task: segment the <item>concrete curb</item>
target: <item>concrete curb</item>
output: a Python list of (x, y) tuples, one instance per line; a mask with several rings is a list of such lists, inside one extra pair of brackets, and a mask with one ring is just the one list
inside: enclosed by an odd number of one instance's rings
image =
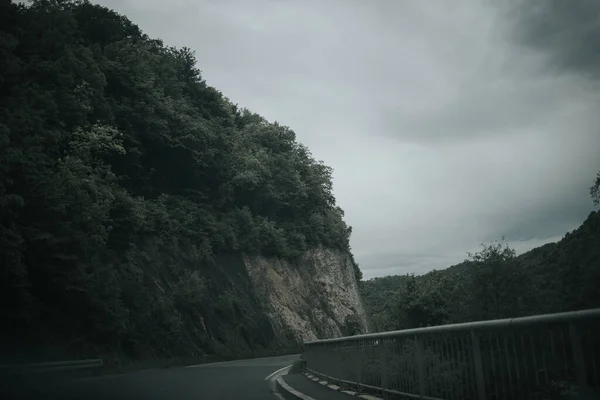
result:
[[(275, 380), (277, 388), (285, 399), (292, 400), (317, 400), (298, 391), (289, 385), (283, 380), (283, 376), (278, 376)], [(334, 384), (330, 384), (326, 381), (322, 381), (308, 373), (302, 373), (305, 377), (330, 389), (331, 390), (346, 394), (349, 399), (356, 398), (354, 399), (375, 400), (384, 400), (375, 396), (363, 394), (359, 395), (355, 392), (344, 390), (340, 390), (341, 388)]]
[(302, 373), (308, 378), (332, 390), (345, 394), (349, 396), (366, 400), (384, 400), (381, 398), (373, 395), (365, 394), (360, 394), (354, 391), (348, 390), (342, 390), (342, 388), (332, 383), (331, 384), (327, 381), (308, 373)]
[(316, 400), (311, 397), (304, 394), (294, 389), (290, 386), (283, 380), (281, 376), (277, 377), (275, 381), (278, 389), (285, 399), (292, 400)]

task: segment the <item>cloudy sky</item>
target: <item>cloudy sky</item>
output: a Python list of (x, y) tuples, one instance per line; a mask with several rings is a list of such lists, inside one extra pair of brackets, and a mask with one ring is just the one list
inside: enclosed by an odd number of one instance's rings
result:
[(600, 1), (457, 0), (453, 1), (379, 0), (127, 0), (99, 0), (101, 4), (126, 15), (152, 37), (162, 38), (166, 44), (194, 49), (204, 78), (237, 104), (291, 127), (316, 156), (334, 168), (335, 195), (353, 229), (352, 248), (366, 278), (407, 272), (422, 273), (462, 261), (468, 251), (476, 251), (480, 243), (505, 237), (518, 253), (559, 238), (579, 225), (593, 208), (588, 189), (600, 167), (600, 113), (597, 81), (600, 76), (600, 19)]

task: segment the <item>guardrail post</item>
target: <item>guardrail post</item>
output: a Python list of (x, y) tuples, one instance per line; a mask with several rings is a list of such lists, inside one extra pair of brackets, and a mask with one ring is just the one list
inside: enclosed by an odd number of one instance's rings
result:
[(576, 382), (582, 387), (587, 386), (587, 377), (586, 370), (585, 361), (582, 344), (580, 331), (572, 322), (569, 325), (570, 338), (573, 351), (573, 358), (575, 370)]
[(339, 342), (337, 344), (337, 349), (338, 369), (337, 374), (338, 382), (338, 386), (341, 386), (341, 382), (343, 371), (343, 364), (342, 344), (343, 343)]
[(482, 360), (480, 344), (479, 337), (475, 331), (471, 331), (472, 350), (473, 356), (475, 376), (477, 392), (477, 396), (478, 400), (485, 400), (485, 385)]
[(426, 395), (426, 387), (424, 362), (424, 358), (423, 351), (420, 341), (417, 336), (414, 336), (415, 344), (415, 354), (417, 370), (417, 374), (419, 387), (419, 393), (422, 397)]
[(389, 397), (385, 389), (389, 389), (387, 357), (387, 345), (385, 339), (381, 339), (379, 343), (380, 360), (380, 364), (381, 384), (383, 390), (382, 393), (383, 398), (386, 399)]
[(356, 340), (356, 349), (355, 353), (356, 363), (356, 369), (357, 389), (357, 393), (361, 394), (361, 382), (362, 378), (361, 375), (361, 364), (362, 360), (361, 359), (360, 344), (360, 340)]

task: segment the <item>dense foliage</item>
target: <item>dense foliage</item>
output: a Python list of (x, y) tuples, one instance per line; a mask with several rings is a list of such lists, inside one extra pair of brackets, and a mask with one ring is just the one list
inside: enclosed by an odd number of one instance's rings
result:
[[(519, 256), (503, 241), (482, 245), (481, 250), (460, 264), (420, 276), (411, 275), (391, 276), (369, 280), (361, 283), (363, 299), (375, 331), (397, 330), (437, 325), (569, 311), (600, 307), (600, 210), (591, 213), (579, 228), (565, 235), (561, 241), (536, 248)], [(569, 327), (544, 326), (546, 341), (529, 331), (517, 327), (514, 335), (507, 331), (497, 336), (482, 333), (478, 335), (485, 390), (489, 397), (506, 398), (594, 398), (593, 390), (575, 379), (568, 360), (572, 359), (574, 350), (564, 345), (562, 355), (557, 358), (554, 348), (569, 335)], [(439, 398), (457, 397), (457, 388), (461, 389), (460, 398), (478, 398), (473, 389), (473, 360), (467, 356), (472, 331), (452, 334), (427, 335), (427, 340), (404, 336), (402, 341), (391, 342), (386, 350), (388, 373), (408, 385), (410, 391), (419, 387), (418, 373), (412, 373), (420, 362), (426, 373), (426, 384), (429, 396)], [(361, 358), (362, 366), (367, 372), (362, 374), (366, 384), (379, 385), (379, 381), (369, 381), (369, 377), (377, 377), (381, 366), (381, 354), (367, 353)], [(586, 341), (593, 341), (598, 332), (597, 325), (591, 324), (582, 329)], [(586, 360), (597, 360), (599, 356), (593, 346), (586, 346)], [(594, 382), (595, 374), (588, 372), (588, 384)], [(593, 185), (591, 194), (597, 205), (597, 196)]]
[(496, 242), (482, 246), (482, 250), (461, 263), (444, 270), (436, 270), (421, 276), (408, 275), (377, 278), (361, 283), (361, 292), (374, 330), (381, 331), (472, 321), (514, 317), (600, 307), (600, 211), (591, 213), (581, 227), (569, 233), (559, 242), (547, 244), (518, 256), (504, 242)]
[(295, 259), (310, 247), (319, 246), (348, 250), (350, 230), (332, 194), (332, 169), (315, 160), (308, 149), (297, 142), (293, 130), (238, 107), (203, 81), (192, 50), (172, 48), (143, 34), (137, 26), (119, 14), (84, 0), (35, 0), (28, 6), (0, 0), (0, 233), (2, 314), (3, 326), (13, 329), (7, 344), (20, 337), (27, 345), (38, 341), (45, 347), (68, 347), (74, 354), (94, 354), (115, 348), (131, 357), (199, 352), (219, 352), (224, 343), (240, 342), (248, 348), (267, 345), (268, 337), (251, 338), (260, 322), (243, 292), (231, 286), (225, 278), (233, 272), (214, 270), (217, 256), (243, 252)]
[(600, 205), (600, 171), (599, 171), (592, 186), (590, 188), (590, 194), (593, 200), (595, 205)]

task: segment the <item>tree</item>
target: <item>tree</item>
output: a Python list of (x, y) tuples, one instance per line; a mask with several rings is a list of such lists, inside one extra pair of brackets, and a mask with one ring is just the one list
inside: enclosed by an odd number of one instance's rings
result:
[(594, 184), (590, 187), (590, 194), (592, 198), (595, 205), (600, 205), (600, 170), (597, 174)]
[(252, 347), (252, 337), (270, 337), (266, 314), (237, 321), (232, 315), (221, 317), (213, 301), (222, 291), (241, 292), (239, 303), (259, 311), (256, 298), (214, 262), (219, 257), (238, 253), (267, 255), (295, 260), (310, 247), (323, 246), (349, 252), (350, 231), (333, 195), (331, 169), (313, 157), (308, 149), (296, 141), (294, 130), (238, 107), (203, 80), (192, 49), (176, 49), (146, 35), (126, 17), (86, 0), (34, 0), (20, 3), (1, 0), (0, 5), (0, 189), (1, 315), (14, 330), (5, 334), (31, 343), (62, 343), (75, 352), (74, 357), (124, 352), (131, 357), (167, 355), (219, 351), (216, 342), (227, 340), (231, 332), (241, 332), (237, 339)]
[(396, 306), (396, 325), (393, 329), (401, 329), (414, 328), (438, 325), (446, 323), (448, 318), (448, 313), (447, 309), (449, 300), (447, 296), (447, 292), (446, 277), (439, 271), (434, 271), (419, 278), (413, 275), (408, 275), (404, 286), (395, 295), (394, 303)]
[[(361, 270), (359, 265), (356, 261), (351, 251), (350, 253), (350, 260), (352, 264), (355, 278), (359, 283), (362, 282), (363, 276), (362, 270)], [(351, 231), (351, 227), (347, 228)]]
[(522, 301), (522, 289), (526, 276), (520, 268), (516, 260), (516, 252), (505, 242), (503, 237), (500, 241), (496, 241), (487, 245), (481, 244), (481, 251), (474, 253), (468, 253), (469, 260), (472, 264), (471, 270), (470, 291), (472, 297), (470, 300), (471, 318), (477, 320), (496, 319), (513, 315)]
[(353, 336), (361, 333), (361, 325), (358, 316), (354, 313), (346, 315), (342, 329), (342, 334), (345, 336)]
[(361, 282), (360, 289), (366, 310), (376, 331), (382, 331), (448, 323), (457, 323), (496, 318), (508, 318), (595, 308), (600, 307), (600, 293), (597, 289), (600, 283), (600, 211), (592, 211), (580, 227), (566, 234), (561, 241), (544, 245), (517, 256), (509, 246), (501, 241), (482, 246), (482, 250), (460, 263), (443, 270), (431, 272), (420, 276), (408, 275), (382, 277)]

